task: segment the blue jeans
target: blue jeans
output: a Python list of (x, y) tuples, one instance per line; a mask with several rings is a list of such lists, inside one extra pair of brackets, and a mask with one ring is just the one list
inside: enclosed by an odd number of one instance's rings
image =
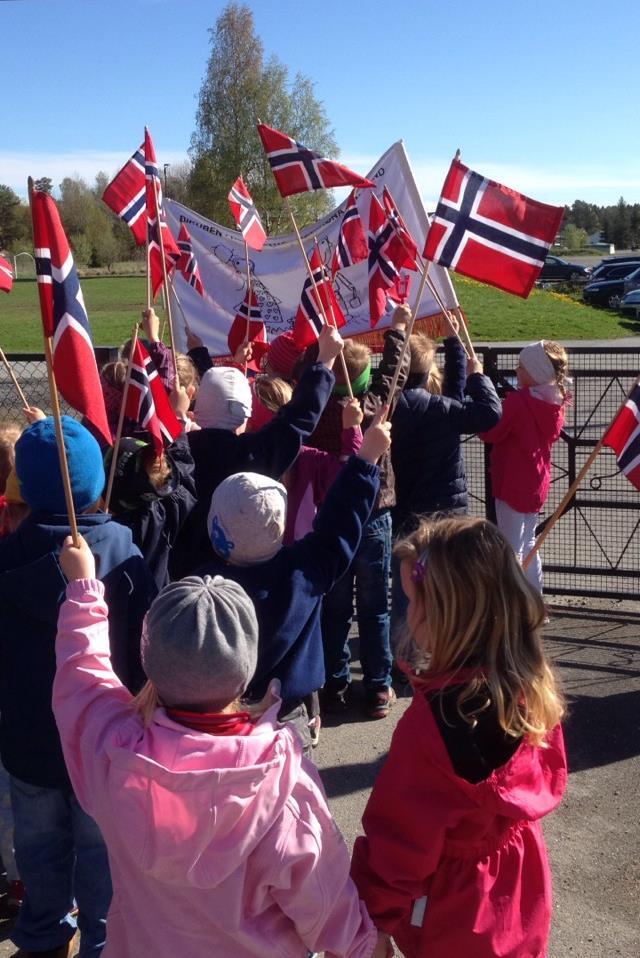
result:
[[(107, 850), (97, 825), (81, 808), (73, 792), (30, 785), (11, 777), (11, 795), (14, 819), (14, 841), (16, 861), (26, 892), (11, 938), (15, 944), (27, 951), (44, 951), (58, 948), (70, 940), (79, 926), (81, 934), (80, 958), (97, 958), (105, 945), (107, 912), (110, 904), (112, 892)], [(74, 897), (79, 911), (77, 925), (70, 912), (74, 905)]]
[(350, 654), (348, 638), (353, 612), (353, 592), (355, 580), (356, 605), (360, 646), (360, 657), (365, 688), (376, 690), (390, 686), (392, 661), (389, 640), (389, 610), (388, 595), (391, 549), (391, 517), (388, 509), (373, 514), (364, 528), (361, 544), (350, 567), (323, 600), (322, 629), (327, 682), (335, 687), (350, 682)]

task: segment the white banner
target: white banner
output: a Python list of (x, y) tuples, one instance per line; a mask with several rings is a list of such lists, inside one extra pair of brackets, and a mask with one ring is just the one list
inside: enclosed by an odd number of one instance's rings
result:
[[(164, 206), (168, 222), (176, 237), (183, 222), (189, 231), (205, 290), (204, 299), (177, 274), (174, 278), (175, 288), (188, 323), (214, 355), (228, 354), (227, 335), (240, 305), (244, 300), (247, 285), (245, 251), (240, 232), (214, 223), (174, 201), (165, 199)], [(252, 286), (259, 301), (268, 339), (292, 328), (304, 281), (307, 275), (294, 233), (268, 239), (262, 251), (249, 250)], [(382, 188), (386, 185), (418, 246), (422, 251), (429, 222), (403, 144), (400, 140), (393, 145), (367, 175), (376, 182), (376, 192), (382, 202)], [(334, 288), (347, 322), (341, 333), (348, 335), (370, 332), (367, 263), (363, 262), (337, 273)], [(330, 264), (346, 202), (346, 200), (327, 216), (301, 231), (305, 248), (309, 253), (316, 237), (325, 263)], [(436, 265), (430, 265), (429, 276), (447, 308), (457, 306), (457, 300), (447, 271)], [(438, 314), (441, 309), (426, 286), (417, 315), (420, 319)], [(174, 330), (179, 347), (185, 349), (185, 324), (182, 314), (173, 298), (172, 309)], [(360, 190), (357, 196), (358, 207), (366, 234), (371, 190)], [(421, 275), (404, 271), (412, 279), (407, 301), (413, 306)], [(389, 323), (392, 307), (388, 303), (387, 311), (375, 329), (384, 329)]]

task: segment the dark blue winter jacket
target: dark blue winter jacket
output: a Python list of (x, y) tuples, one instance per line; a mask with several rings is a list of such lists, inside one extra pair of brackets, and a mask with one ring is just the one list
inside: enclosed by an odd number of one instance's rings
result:
[(261, 699), (273, 677), (280, 680), (284, 711), (324, 684), (324, 662), (320, 618), (322, 597), (347, 570), (360, 543), (363, 528), (373, 508), (379, 488), (379, 468), (353, 455), (346, 463), (332, 485), (314, 520), (314, 531), (290, 545), (282, 547), (274, 557), (264, 562), (248, 566), (232, 565), (217, 557), (197, 574), (222, 575), (239, 583), (253, 600), (259, 624), (259, 643), (257, 668), (249, 690), (250, 698)]
[(393, 514), (395, 536), (407, 532), (416, 524), (416, 516), (467, 508), (467, 487), (460, 435), (480, 432), (490, 428), (500, 420), (501, 404), (491, 380), (478, 372), (466, 378), (466, 359), (459, 339), (452, 337), (444, 340), (445, 358), (443, 395), (430, 394), (424, 386), (427, 377), (410, 376), (393, 412), (391, 453), (396, 485), (396, 505)]
[[(71, 533), (66, 515), (35, 513), (27, 517), (14, 533), (0, 541), (0, 752), (3, 764), (10, 774), (32, 785), (63, 789), (70, 787), (51, 704), (52, 685), (55, 673), (55, 645), (58, 611), (65, 596), (66, 582), (57, 560), (64, 538)], [(113, 667), (122, 682), (132, 691), (138, 691), (145, 679), (140, 660), (140, 641), (142, 621), (156, 590), (147, 567), (131, 537), (131, 532), (103, 513), (78, 516), (78, 529), (90, 546), (97, 562), (97, 577), (105, 583), (105, 596), (109, 609), (109, 630)]]

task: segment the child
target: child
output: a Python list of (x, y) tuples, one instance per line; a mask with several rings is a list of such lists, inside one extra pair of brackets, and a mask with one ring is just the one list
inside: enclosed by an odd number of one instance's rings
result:
[(495, 526), (483, 519), (453, 518), (427, 521), (396, 547), (408, 602), (409, 648), (428, 664), (410, 674), (415, 696), (395, 731), (387, 761), (377, 779), (363, 817), (364, 837), (356, 839), (351, 872), (376, 926), (391, 936), (405, 958), (495, 958), (545, 958), (551, 911), (551, 878), (539, 820), (560, 804), (567, 775), (561, 725), (563, 703), (541, 641), (542, 601), (525, 579), (509, 545)]
[(198, 502), (182, 529), (172, 553), (170, 564), (171, 577), (175, 579), (191, 573), (212, 557), (212, 551), (207, 530), (206, 519), (213, 491), (227, 476), (244, 471), (257, 472), (277, 479), (294, 461), (305, 437), (313, 431), (324, 408), (334, 382), (332, 369), (335, 358), (342, 348), (342, 339), (334, 328), (325, 326), (320, 334), (318, 362), (308, 368), (295, 389), (291, 401), (263, 428), (251, 434), (245, 433), (247, 421), (251, 413), (251, 393), (247, 381), (239, 370), (231, 367), (213, 367), (202, 376), (194, 413), (201, 430), (188, 433), (189, 446), (195, 463), (195, 479)]
[[(431, 514), (464, 514), (467, 510), (467, 488), (461, 436), (492, 428), (500, 420), (501, 404), (491, 380), (484, 375), (481, 362), (476, 359), (466, 360), (463, 348), (456, 334), (457, 322), (449, 317), (444, 342), (444, 377), (435, 363), (435, 342), (420, 334), (410, 337), (411, 365), (406, 384), (398, 399), (392, 420), (392, 460), (395, 478), (396, 503), (393, 512), (393, 529), (395, 539), (407, 534), (418, 525), (421, 517)], [(394, 557), (392, 561), (392, 635), (394, 642), (406, 610), (406, 602), (400, 582), (398, 560)]]
[(283, 485), (256, 474), (242, 473), (231, 476), (218, 486), (212, 497), (208, 521), (215, 558), (206, 564), (203, 570), (210, 574), (222, 574), (238, 582), (253, 599), (260, 627), (260, 642), (257, 668), (248, 693), (255, 699), (262, 698), (271, 680), (278, 678), (282, 691), (281, 720), (295, 723), (307, 751), (311, 745), (305, 699), (322, 686), (325, 679), (320, 618), (323, 594), (345, 573), (358, 547), (379, 488), (379, 471), (375, 463), (389, 447), (389, 424), (380, 425), (377, 418), (365, 435), (358, 456), (352, 456), (339, 473), (316, 517), (313, 532), (289, 546), (282, 545), (286, 519), (287, 495)]
[(328, 810), (318, 775), (303, 758), (295, 733), (277, 723), (279, 699), (270, 691), (259, 709), (250, 709), (240, 702), (257, 663), (258, 629), (252, 602), (240, 586), (221, 577), (190, 577), (167, 586), (152, 604), (144, 624), (142, 654), (149, 682), (135, 701), (115, 676), (109, 660), (108, 609), (90, 551), (84, 541), (77, 550), (68, 538), (60, 560), (69, 582), (59, 621), (53, 705), (71, 778), (84, 807), (99, 823), (108, 846), (114, 885), (114, 904), (109, 916), (105, 958), (138, 958), (166, 955), (194, 958), (209, 956), (295, 958), (320, 950), (333, 958), (367, 958), (386, 954), (376, 943), (376, 934), (348, 876), (348, 852)]
[[(512, 546), (517, 557), (524, 560), (533, 546), (538, 514), (545, 502), (549, 491), (552, 447), (559, 437), (564, 423), (564, 412), (568, 399), (568, 355), (561, 345), (550, 340), (528, 344), (520, 353), (517, 374), (518, 389), (508, 393), (503, 405), (502, 417), (499, 423), (480, 437), (484, 442), (492, 444), (490, 472), (498, 526)], [(543, 586), (540, 554), (536, 552), (525, 573), (530, 583), (541, 593)]]
[[(62, 956), (75, 933), (76, 921), (70, 914), (76, 897), (82, 933), (81, 958), (95, 958), (102, 949), (111, 888), (106, 850), (95, 822), (80, 808), (70, 784), (51, 707), (51, 692), (55, 670), (54, 644), (57, 618), (65, 584), (58, 563), (58, 552), (70, 532), (53, 420), (45, 417), (25, 429), (16, 445), (16, 470), (21, 493), (31, 512), (12, 535), (0, 540), (0, 606), (3, 612), (0, 633), (0, 750), (2, 763), (11, 777), (16, 862), (27, 892), (11, 939), (28, 954), (58, 950)], [(109, 630), (114, 668), (126, 685), (137, 691), (144, 677), (140, 660), (139, 639), (142, 620), (155, 591), (148, 571), (129, 531), (95, 508), (106, 481), (99, 445), (86, 428), (68, 416), (61, 417), (78, 527), (95, 551), (112, 613)]]

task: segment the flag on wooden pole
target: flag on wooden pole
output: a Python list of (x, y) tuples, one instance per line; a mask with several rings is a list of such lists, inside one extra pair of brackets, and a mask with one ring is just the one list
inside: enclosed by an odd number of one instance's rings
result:
[(146, 203), (145, 159), (143, 143), (129, 159), (106, 188), (102, 196), (103, 200), (108, 207), (130, 227), (138, 246), (146, 243), (147, 235), (145, 211)]
[(129, 387), (126, 399), (125, 416), (139, 424), (140, 429), (149, 432), (157, 455), (161, 454), (165, 445), (174, 441), (182, 432), (182, 425), (176, 416), (164, 387), (151, 357), (138, 338), (130, 359), (131, 366)]
[(8, 293), (12, 289), (14, 277), (13, 270), (9, 262), (1, 256), (0, 258), (0, 290)]
[(247, 246), (258, 251), (262, 249), (267, 237), (257, 209), (247, 188), (241, 176), (235, 181), (228, 195), (228, 200), (232, 214)]
[(621, 473), (640, 491), (640, 384), (636, 384), (628, 397), (626, 402), (607, 431), (603, 439), (603, 444), (614, 450)]
[(331, 270), (333, 277), (340, 270), (347, 268), (367, 259), (368, 252), (367, 241), (362, 222), (356, 203), (355, 190), (350, 193), (342, 220), (331, 264)]

